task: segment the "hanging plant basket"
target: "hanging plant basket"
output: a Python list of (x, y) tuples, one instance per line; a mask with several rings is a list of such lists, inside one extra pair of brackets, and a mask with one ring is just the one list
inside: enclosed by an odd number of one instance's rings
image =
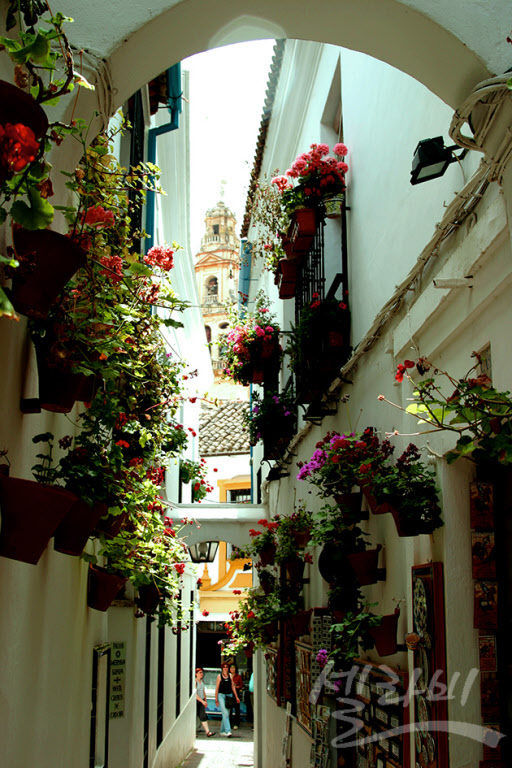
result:
[(0, 556), (36, 565), (59, 524), (77, 499), (75, 495), (65, 489), (41, 484), (37, 482), (0, 475), (0, 503), (2, 522), (0, 533)]
[(263, 577), (263, 572), (259, 574), (260, 580), (259, 584), (263, 591), (266, 595), (270, 594), (274, 590), (276, 580), (274, 576), (270, 575)]
[(299, 257), (306, 255), (309, 251), (316, 233), (317, 227), (317, 211), (313, 208), (302, 208), (295, 211), (292, 216), (291, 224), (288, 231), (288, 235), (292, 244), (292, 254)]
[(79, 268), (85, 264), (86, 253), (80, 245), (66, 236), (51, 230), (40, 230), (32, 231), (16, 227), (13, 231), (13, 241), (17, 255), (23, 260), (24, 256), (32, 265), (32, 269), (24, 271), (23, 266), (16, 271), (12, 281), (11, 302), (18, 313), (40, 319), (46, 317), (51, 306), (58, 294)]
[(331, 195), (323, 198), (323, 203), (325, 210), (325, 214), (327, 218), (333, 219), (337, 219), (341, 217), (341, 210), (344, 198), (343, 195)]
[(298, 268), (298, 262), (287, 259), (281, 259), (278, 264), (275, 277), (275, 283), (278, 287), (279, 294), (279, 298), (284, 300), (295, 297)]
[(431, 526), (426, 522), (419, 519), (404, 519), (400, 514), (400, 510), (392, 506), (390, 510), (393, 516), (398, 536), (402, 538), (407, 537), (413, 537), (424, 534), (429, 535), (434, 532), (436, 526)]
[(81, 499), (78, 499), (71, 507), (55, 531), (54, 546), (55, 551), (74, 556), (80, 556), (97, 523), (107, 512), (107, 505), (99, 502), (91, 506)]
[(76, 396), (77, 401), (89, 403), (93, 400), (97, 392), (102, 388), (103, 380), (100, 376), (94, 375), (85, 376), (84, 375), (80, 384), (78, 392)]
[(87, 601), (88, 607), (100, 611), (106, 611), (109, 607), (122, 587), (126, 584), (127, 578), (108, 572), (102, 567), (89, 564), (88, 592)]
[(348, 561), (358, 581), (360, 586), (365, 586), (377, 583), (378, 579), (378, 564), (379, 554), (383, 546), (379, 544), (376, 548), (350, 554), (347, 555)]
[(392, 655), (397, 652), (397, 630), (400, 613), (400, 609), (398, 605), (393, 614), (383, 616), (379, 626), (370, 629), (370, 633), (374, 641), (377, 652), (380, 656), (385, 656)]
[(0, 124), (3, 125), (7, 123), (15, 124), (20, 123), (27, 126), (32, 129), (37, 139), (39, 139), (46, 134), (48, 127), (48, 118), (43, 108), (37, 103), (33, 97), (16, 86), (6, 81), (0, 80)]
[(138, 587), (138, 596), (137, 603), (140, 609), (146, 614), (152, 615), (156, 612), (161, 595), (160, 591), (154, 583), (152, 584), (142, 585)]

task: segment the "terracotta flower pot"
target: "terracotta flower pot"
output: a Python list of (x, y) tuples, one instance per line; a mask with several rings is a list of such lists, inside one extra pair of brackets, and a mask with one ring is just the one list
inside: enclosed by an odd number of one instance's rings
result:
[(278, 264), (276, 275), (276, 285), (278, 286), (279, 294), (279, 298), (284, 300), (295, 297), (298, 266), (298, 262), (287, 259), (281, 259)]
[(57, 528), (55, 532), (54, 549), (60, 553), (76, 556), (80, 556), (97, 523), (107, 512), (107, 505), (99, 502), (91, 506), (81, 499), (77, 499)]
[(343, 333), (339, 331), (329, 330), (327, 333), (327, 346), (333, 348), (337, 348), (345, 346), (345, 338)]
[(353, 580), (353, 573), (348, 562), (346, 552), (338, 544), (330, 542), (324, 545), (318, 559), (318, 569), (323, 579), (330, 584), (346, 580), (348, 581)]
[(361, 493), (357, 492), (355, 493), (345, 493), (341, 494), (335, 493), (332, 494), (338, 506), (348, 513), (352, 517), (359, 517), (361, 520), (361, 504), (362, 500)]
[(275, 585), (275, 579), (272, 575), (272, 577), (261, 578), (261, 573), (260, 576), (260, 586), (266, 595), (270, 594), (273, 590)]
[(35, 100), (32, 96), (11, 83), (0, 80), (0, 124), (10, 123), (13, 124), (20, 123), (31, 128), (38, 140), (45, 135), (48, 127), (48, 119), (44, 110)]
[(307, 530), (297, 531), (293, 531), (291, 534), (297, 547), (301, 549), (307, 546), (311, 538), (311, 530), (309, 529)]
[(37, 359), (39, 383), (39, 400), (40, 408), (53, 412), (62, 413), (70, 413), (84, 385), (85, 375), (74, 373), (69, 369), (50, 367), (45, 357), (44, 349), (37, 349)]
[(373, 514), (377, 515), (381, 514), (392, 513), (394, 508), (388, 501), (381, 504), (378, 504), (376, 499), (371, 490), (371, 483), (369, 480), (360, 483), (361, 490), (368, 502), (368, 506)]
[(400, 609), (398, 605), (393, 614), (383, 616), (382, 621), (380, 625), (371, 629), (370, 634), (374, 640), (376, 649), (379, 656), (385, 656), (394, 654), (397, 650), (397, 633), (398, 621), (400, 614)]
[(0, 504), (2, 519), (0, 534), (0, 555), (18, 561), (33, 564), (37, 564), (49, 541), (63, 518), (77, 499), (74, 494), (62, 488), (45, 485), (32, 481), (0, 475)]
[(140, 609), (145, 613), (150, 615), (156, 612), (161, 595), (160, 591), (155, 584), (149, 584), (145, 585), (138, 586), (138, 598), (137, 603)]
[(51, 305), (64, 286), (85, 262), (87, 254), (78, 243), (61, 234), (51, 230), (38, 230), (34, 231), (18, 228), (13, 230), (13, 241), (18, 257), (32, 258), (33, 270), (25, 272), (21, 271), (19, 276), (15, 274), (13, 278), (11, 300), (16, 311), (29, 317), (46, 318)]
[(109, 607), (122, 587), (126, 584), (127, 578), (116, 575), (108, 572), (103, 568), (89, 564), (89, 574), (87, 604), (90, 608), (105, 612)]
[(279, 630), (279, 626), (277, 620), (275, 620), (262, 627), (262, 637), (265, 643), (269, 643), (273, 641), (277, 638)]
[(358, 581), (360, 586), (365, 586), (377, 583), (378, 579), (378, 564), (379, 554), (383, 546), (379, 544), (375, 549), (369, 549), (364, 551), (352, 553), (347, 555), (348, 561)]
[(270, 544), (264, 547), (259, 553), (260, 560), (263, 565), (273, 565), (274, 563), (275, 555), (277, 550), (276, 545)]
[(253, 656), (254, 644), (252, 641), (251, 643), (244, 648), (243, 651), (246, 658), (250, 658)]
[(296, 255), (304, 255), (308, 253), (312, 244), (317, 228), (317, 213), (316, 209), (310, 208), (297, 209), (293, 214), (291, 223), (288, 234), (292, 244), (292, 253)]
[(117, 515), (107, 514), (100, 519), (97, 523), (93, 533), (96, 535), (102, 534), (110, 538), (113, 538), (118, 535), (128, 522), (129, 518), (129, 512), (124, 512)]

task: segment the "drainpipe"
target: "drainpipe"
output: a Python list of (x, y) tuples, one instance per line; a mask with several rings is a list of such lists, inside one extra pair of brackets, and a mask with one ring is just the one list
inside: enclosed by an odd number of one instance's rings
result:
[[(168, 97), (167, 108), (170, 114), (170, 121), (166, 124), (149, 129), (148, 134), (148, 162), (155, 164), (156, 160), (157, 141), (157, 137), (171, 132), (179, 128), (179, 116), (182, 111), (181, 62), (179, 62), (167, 70), (167, 87)], [(146, 240), (148, 248), (154, 245), (155, 216), (156, 204), (155, 193), (148, 190), (146, 198), (146, 231), (149, 236)]]
[[(249, 293), (252, 257), (252, 244), (246, 240), (241, 240), (239, 283), (238, 307), (239, 313), (243, 306), (247, 306)], [(254, 503), (254, 492), (253, 453), (253, 446), (250, 446), (250, 460), (251, 482), (251, 504)], [(250, 383), (250, 393), (249, 408), (252, 410), (253, 385)]]

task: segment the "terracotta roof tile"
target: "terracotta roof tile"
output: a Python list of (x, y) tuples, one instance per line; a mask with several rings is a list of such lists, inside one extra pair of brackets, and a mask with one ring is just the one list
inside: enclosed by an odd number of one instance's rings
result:
[(208, 404), (202, 405), (199, 423), (199, 456), (208, 456), (238, 454), (249, 453), (250, 449), (248, 432), (243, 423), (242, 415), (247, 406), (247, 402), (231, 400), (227, 401), (219, 401), (218, 407)]

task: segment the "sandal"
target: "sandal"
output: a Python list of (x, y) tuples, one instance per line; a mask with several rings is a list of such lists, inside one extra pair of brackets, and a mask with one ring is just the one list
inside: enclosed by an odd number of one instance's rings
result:
[(206, 737), (210, 737), (214, 735), (214, 733), (212, 732), (208, 732), (206, 735), (208, 736)]

